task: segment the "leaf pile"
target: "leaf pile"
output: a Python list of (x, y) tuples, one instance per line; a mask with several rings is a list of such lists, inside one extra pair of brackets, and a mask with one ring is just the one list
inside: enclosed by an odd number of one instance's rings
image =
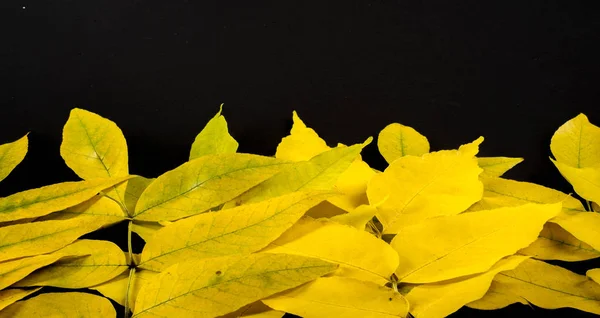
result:
[[(514, 303), (531, 304), (545, 308), (570, 307), (600, 315), (600, 269), (590, 269), (585, 277), (545, 261), (582, 261), (600, 257), (600, 215), (594, 212), (600, 201), (600, 130), (582, 114), (562, 125), (551, 138), (552, 161), (582, 199), (539, 185), (502, 178), (504, 173), (521, 162), (522, 158), (478, 157), (483, 136), (452, 149), (432, 151), (426, 137), (410, 127), (395, 122), (381, 130), (376, 145), (389, 166), (382, 172), (371, 168), (359, 155), (373, 138), (351, 145), (330, 146), (294, 112), (291, 134), (283, 138), (272, 157), (237, 152), (238, 143), (230, 134), (221, 108), (193, 141), (188, 161), (154, 179), (130, 174), (127, 141), (118, 126), (108, 119), (82, 109), (73, 109), (64, 127), (60, 155), (81, 180), (50, 185), (0, 198), (0, 317), (115, 317), (119, 309), (128, 317), (281, 317), (286, 313), (307, 317), (444, 317), (464, 306), (484, 310), (501, 308)], [(28, 137), (0, 146), (0, 180), (5, 179), (26, 155)], [(123, 222), (127, 224), (128, 249), (124, 251), (111, 241), (82, 239), (83, 235)], [(132, 250), (132, 234), (146, 241), (140, 255)], [(55, 286), (71, 292), (56, 292)]]

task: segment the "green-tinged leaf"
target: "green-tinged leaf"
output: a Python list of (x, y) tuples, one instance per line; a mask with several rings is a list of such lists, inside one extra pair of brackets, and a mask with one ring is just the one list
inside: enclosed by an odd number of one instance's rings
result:
[(337, 180), (342, 173), (347, 170), (360, 153), (363, 147), (370, 143), (370, 139), (364, 143), (355, 145), (350, 147), (340, 147), (332, 149), (317, 155), (308, 161), (299, 162), (285, 168), (264, 182), (246, 192), (232, 202), (229, 206), (257, 202), (289, 193), (297, 191), (321, 190), (325, 191), (332, 190)]
[(578, 239), (588, 244), (597, 251), (600, 251), (600, 214), (593, 212), (582, 212), (563, 210), (559, 215), (550, 221), (559, 225)]
[(323, 259), (323, 260), (339, 264), (341, 268), (335, 273), (337, 275), (385, 284), (398, 265), (398, 255), (387, 243), (362, 230), (340, 224), (324, 219), (316, 220), (308, 218), (303, 218), (274, 242), (269, 245), (263, 252), (292, 254)]
[(3, 289), (17, 282), (36, 270), (53, 263), (59, 260), (59, 259), (71, 256), (82, 256), (82, 254), (76, 254), (72, 255), (57, 252), (49, 255), (41, 255), (2, 262), (0, 264), (0, 289)]
[(25, 136), (16, 141), (0, 145), (0, 181), (4, 180), (20, 162), (24, 159), (26, 154), (28, 150), (28, 138), (26, 134)]
[(326, 199), (332, 194), (320, 192), (298, 192), (254, 204), (246, 205), (235, 208), (206, 213), (175, 222), (156, 232), (146, 245), (142, 253), (140, 268), (157, 271), (161, 271), (169, 266), (191, 258), (197, 259), (236, 254), (247, 254), (262, 249), (288, 229), (311, 207)]
[(89, 219), (84, 219), (77, 218), (65, 220), (56, 220), (36, 222), (25, 224), (19, 224), (0, 228), (0, 262), (13, 259), (52, 252), (64, 247), (74, 241), (79, 237), (95, 230), (102, 226), (102, 224), (98, 224)]
[(479, 167), (483, 169), (481, 176), (488, 177), (499, 177), (512, 168), (523, 161), (523, 158), (499, 157), (477, 157)]
[(218, 317), (221, 318), (237, 318), (241, 317), (250, 318), (282, 318), (285, 314), (285, 312), (277, 311), (270, 308), (263, 303), (259, 301), (243, 307), (234, 312)]
[(403, 296), (393, 290), (370, 282), (366, 282), (349, 278), (335, 277), (323, 277), (297, 288), (263, 300), (269, 307), (306, 318), (317, 317), (350, 317), (373, 318), (407, 317), (409, 304)]
[(126, 182), (125, 190), (123, 202), (128, 213), (132, 215), (135, 210), (135, 207), (141, 195), (144, 191), (154, 180), (154, 179), (145, 178), (140, 176), (134, 176)]
[(27, 289), (12, 289), (0, 290), (0, 311), (10, 305), (40, 290), (41, 288)]
[(406, 297), (411, 306), (410, 312), (414, 317), (421, 318), (430, 318), (445, 317), (456, 311), (466, 304), (481, 298), (485, 295), (492, 282), (493, 278), (500, 272), (514, 269), (520, 264), (528, 258), (524, 256), (512, 256), (501, 260), (497, 263), (489, 270), (483, 273), (463, 279), (456, 279), (439, 283), (418, 285), (411, 289)]
[(483, 272), (489, 270), (497, 261), (506, 256), (511, 255), (532, 243), (538, 236), (543, 227), (544, 223), (559, 213), (561, 209), (561, 203), (543, 205), (530, 204), (517, 207), (505, 208), (451, 216), (440, 217), (424, 221), (416, 225), (404, 228), (394, 238), (390, 245), (398, 252), (400, 259), (400, 265), (395, 273), (402, 282), (413, 283), (431, 283)]
[(579, 115), (563, 124), (553, 135), (550, 146), (552, 153), (558, 162), (571, 167), (578, 168), (584, 168), (600, 165), (600, 128), (590, 123), (587, 117), (583, 113)]
[(335, 216), (330, 218), (334, 222), (351, 226), (356, 228), (360, 230), (364, 230), (367, 223), (374, 217), (377, 210), (374, 206), (366, 205), (361, 205), (353, 211), (348, 213)]
[(163, 228), (163, 227), (160, 223), (156, 222), (141, 222), (137, 221), (132, 224), (132, 231), (137, 234), (146, 242), (148, 242), (157, 231)]
[(573, 187), (576, 192), (583, 198), (587, 200), (596, 202), (600, 201), (600, 166), (592, 168), (575, 168), (558, 161), (551, 160), (563, 176)]
[(297, 114), (295, 110), (293, 113), (293, 126), (289, 136), (283, 138), (277, 148), (275, 157), (280, 159), (292, 161), (305, 161), (310, 159), (314, 156), (330, 149), (326, 144), (324, 140), (320, 138), (316, 132), (312, 129), (307, 127)]
[(66, 182), (20, 192), (4, 198), (0, 198), (0, 222), (10, 221), (27, 218), (38, 217), (42, 216), (74, 206), (93, 197), (101, 191), (118, 183), (125, 181), (129, 177), (115, 177), (117, 178), (97, 179), (88, 181), (74, 182)]
[(141, 195), (137, 204), (134, 216), (136, 220), (147, 221), (170, 221), (201, 213), (226, 202), (236, 197), (272, 176), (288, 164), (280, 160), (256, 155), (242, 154), (220, 154), (218, 155), (208, 155), (188, 162), (160, 176), (151, 183)]
[(75, 108), (71, 112), (68, 120), (63, 129), (63, 140), (60, 148), (60, 152), (65, 162), (77, 175), (86, 180), (101, 178), (124, 176), (128, 175), (128, 153), (126, 141), (122, 132), (115, 123), (94, 113), (81, 109)]
[(104, 317), (108, 318), (117, 316), (114, 308), (108, 299), (98, 296), (90, 294), (75, 292), (69, 293), (48, 293), (39, 295), (27, 300), (17, 302), (0, 311), (0, 318), (20, 318), (43, 317), (64, 317), (93, 318)]
[(113, 300), (124, 307), (128, 289), (129, 291), (129, 308), (133, 311), (135, 304), (135, 300), (140, 289), (143, 285), (151, 281), (157, 277), (160, 273), (146, 270), (136, 270), (131, 280), (129, 278), (129, 271), (122, 274), (107, 282), (88, 288), (90, 289), (98, 291), (104, 296)]
[(90, 256), (72, 259), (61, 260), (53, 264), (42, 269), (38, 270), (16, 284), (15, 287), (46, 286), (50, 286), (66, 288), (84, 288), (100, 284), (109, 280), (125, 272), (129, 269), (125, 255), (118, 246), (111, 242), (95, 240), (79, 240), (60, 250), (61, 253), (74, 254), (76, 253)]
[(155, 279), (142, 287), (137, 297), (134, 314), (135, 318), (160, 316), (177, 317), (194, 317), (198, 318), (219, 316), (237, 310), (243, 306), (272, 295), (308, 282), (335, 270), (338, 266), (321, 260), (291, 255), (265, 254), (260, 253), (241, 257), (226, 257), (197, 260), (176, 264), (164, 271)]
[(525, 248), (520, 250), (519, 253), (532, 256), (537, 259), (547, 260), (580, 261), (592, 259), (600, 257), (600, 252), (596, 250), (591, 246), (581, 241), (572, 235), (557, 224), (549, 222), (545, 224), (543, 229), (540, 233), (537, 240)]
[(463, 146), (459, 150), (447, 151), (442, 151), (426, 154), (421, 157), (411, 156), (406, 156), (396, 159), (384, 172), (373, 177), (368, 186), (367, 193), (370, 203), (378, 207), (377, 217), (384, 226), (384, 233), (389, 234), (397, 233), (402, 227), (418, 223), (429, 218), (446, 215), (454, 215), (464, 211), (481, 198), (483, 187), (478, 178), (481, 171), (474, 156), (484, 138), (480, 138), (474, 142)]
[(380, 152), (387, 162), (391, 164), (395, 160), (401, 157), (409, 155), (414, 156), (420, 156), (429, 152), (430, 146), (427, 138), (419, 133), (413, 128), (396, 123), (392, 123), (384, 128), (379, 134), (377, 143)]
[(474, 303), (469, 304), (469, 307), (487, 309), (498, 309), (515, 302), (523, 303), (527, 301), (541, 308), (550, 309), (569, 307), (596, 314), (600, 314), (600, 285), (585, 276), (579, 275), (563, 268), (532, 259), (528, 259), (519, 265), (516, 269), (499, 273), (494, 279), (493, 288), (481, 299)]
[(189, 159), (192, 160), (206, 155), (213, 154), (236, 153), (238, 146), (238, 142), (228, 133), (228, 126), (224, 116), (221, 115), (222, 109), (222, 104), (219, 112), (208, 122), (204, 128), (196, 137), (191, 149)]

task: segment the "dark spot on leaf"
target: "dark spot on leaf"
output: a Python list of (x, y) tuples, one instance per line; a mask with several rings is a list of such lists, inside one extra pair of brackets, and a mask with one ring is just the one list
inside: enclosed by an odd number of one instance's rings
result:
[(216, 275), (220, 275), (223, 273), (220, 271), (216, 271)]
[(389, 301), (392, 301), (392, 298), (390, 296)]

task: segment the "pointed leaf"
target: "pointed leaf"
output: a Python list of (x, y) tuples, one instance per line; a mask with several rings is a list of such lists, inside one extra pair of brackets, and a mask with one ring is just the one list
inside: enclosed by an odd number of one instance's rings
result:
[(589, 201), (600, 201), (600, 167), (590, 168), (575, 168), (557, 161), (551, 160), (563, 176), (573, 187), (576, 192), (583, 198)]
[(237, 141), (229, 134), (226, 120), (221, 114), (223, 105), (222, 104), (219, 112), (208, 122), (204, 128), (196, 137), (191, 149), (191, 151), (189, 159), (192, 160), (205, 155), (214, 154), (234, 153), (237, 151), (238, 145)]
[(156, 232), (144, 248), (139, 268), (161, 271), (169, 266), (191, 258), (198, 259), (219, 256), (239, 254), (247, 254), (262, 249), (288, 229), (311, 207), (326, 199), (331, 194), (319, 192), (298, 192), (254, 204), (241, 206), (236, 208), (206, 213), (175, 222)]
[(411, 306), (411, 314), (417, 318), (440, 317), (445, 317), (456, 311), (466, 304), (481, 298), (485, 295), (492, 282), (493, 278), (500, 272), (514, 269), (521, 263), (528, 258), (524, 256), (512, 256), (501, 260), (497, 263), (489, 270), (483, 273), (463, 279), (457, 279), (439, 283), (429, 284), (425, 284), (414, 287), (407, 295), (407, 299)]
[(159, 274), (158, 278), (142, 287), (136, 301), (134, 317), (139, 318), (148, 316), (191, 317), (214, 317), (234, 311), (243, 306), (285, 290), (301, 285), (333, 271), (337, 266), (320, 260), (290, 255), (264, 254), (253, 254), (248, 256), (238, 257), (225, 257), (197, 260), (176, 264)]
[(600, 128), (590, 123), (587, 117), (583, 114), (580, 114), (562, 125), (554, 134), (552, 138), (550, 147), (553, 154), (557, 161), (565, 165), (576, 168), (583, 168), (597, 166), (600, 162)]
[(285, 314), (285, 312), (277, 311), (270, 308), (263, 303), (259, 301), (243, 307), (234, 312), (218, 317), (221, 318), (237, 318), (241, 317), (252, 318), (282, 318)]
[(37, 217), (46, 215), (52, 212), (59, 211), (78, 204), (91, 198), (101, 191), (127, 179), (129, 177), (116, 177), (118, 178), (99, 179), (77, 182), (66, 182), (20, 192), (4, 198), (0, 198), (0, 222), (11, 221), (26, 218)]
[(389, 164), (401, 157), (409, 155), (414, 156), (420, 156), (429, 152), (430, 146), (427, 138), (419, 133), (413, 128), (396, 123), (392, 123), (384, 128), (379, 134), (377, 144), (381, 154)]
[(0, 312), (0, 318), (20, 318), (43, 317), (77, 317), (79, 318), (116, 317), (116, 313), (114, 308), (108, 299), (89, 294), (76, 292), (68, 293), (50, 293), (42, 294), (27, 300), (14, 303)]
[(338, 275), (385, 284), (398, 265), (398, 255), (387, 243), (362, 230), (323, 219), (315, 220), (308, 218), (304, 218), (297, 223), (266, 248), (263, 252), (292, 254), (323, 259), (329, 262), (340, 264), (340, 269), (335, 273)]
[(342, 224), (351, 226), (356, 228), (360, 230), (364, 230), (366, 225), (369, 221), (373, 219), (377, 210), (374, 206), (366, 205), (361, 205), (353, 211), (348, 213), (335, 216), (330, 218), (331, 221)]
[(373, 318), (408, 317), (409, 304), (403, 296), (389, 288), (382, 287), (370, 282), (361, 281), (349, 278), (335, 277), (323, 277), (297, 288), (263, 300), (269, 307), (303, 317), (356, 317)]
[(372, 205), (378, 205), (378, 218), (384, 226), (384, 233), (389, 234), (397, 233), (402, 227), (417, 223), (426, 219), (443, 215), (454, 215), (464, 211), (481, 198), (483, 187), (477, 176), (481, 171), (474, 156), (483, 137), (471, 144), (462, 146), (460, 150), (448, 151), (441, 151), (423, 155), (422, 157), (410, 156), (401, 157), (394, 161), (384, 172), (373, 177), (368, 185), (367, 194)]
[(16, 141), (0, 145), (0, 181), (4, 180), (12, 171), (24, 158), (28, 150), (28, 138), (26, 134), (25, 136)]
[(12, 289), (0, 290), (0, 311), (10, 305), (40, 290), (41, 288), (30, 289), (24, 290), (26, 289)]
[(479, 273), (486, 271), (502, 258), (513, 254), (522, 248), (526, 247), (534, 241), (542, 229), (545, 222), (558, 214), (561, 208), (560, 203), (544, 205), (530, 204), (518, 207), (506, 208), (436, 218), (424, 221), (414, 226), (406, 227), (392, 240), (391, 245), (398, 253), (400, 257), (400, 265), (395, 273), (402, 282), (413, 283), (431, 283)]
[(509, 305), (519, 303), (525, 305), (530, 305), (530, 303), (524, 298), (515, 294), (509, 290), (502, 287), (497, 281), (492, 281), (490, 287), (484, 297), (468, 304), (466, 306), (474, 309), (485, 310), (491, 310), (503, 308)]
[(600, 214), (593, 212), (582, 212), (563, 210), (558, 216), (550, 221), (559, 225), (578, 239), (588, 244), (597, 251), (600, 251)]
[(600, 269), (596, 268), (597, 269), (591, 269), (586, 272), (586, 276), (590, 278), (595, 281), (595, 282), (600, 284)]
[(24, 278), (35, 270), (51, 264), (62, 258), (70, 256), (81, 256), (82, 254), (71, 255), (57, 252), (49, 255), (41, 255), (32, 257), (22, 258), (15, 260), (6, 261), (0, 263), (0, 289), (3, 289), (19, 281)]
[(596, 250), (591, 246), (581, 241), (572, 235), (557, 224), (549, 222), (545, 224), (543, 229), (540, 233), (537, 240), (525, 248), (520, 250), (519, 253), (532, 256), (537, 259), (547, 260), (580, 261), (592, 259), (600, 257), (600, 252)]
[(512, 168), (523, 161), (523, 158), (499, 157), (478, 157), (478, 163), (479, 167), (483, 169), (481, 176), (490, 177), (499, 177)]
[(292, 161), (305, 161), (310, 159), (314, 156), (330, 149), (326, 144), (324, 140), (320, 138), (316, 132), (312, 129), (307, 127), (297, 114), (295, 110), (293, 113), (293, 126), (290, 135), (282, 139), (281, 143), (278, 145), (275, 157), (280, 159)]
[(226, 202), (234, 198), (272, 176), (288, 164), (279, 160), (262, 156), (245, 154), (222, 154), (218, 155), (208, 155), (186, 163), (160, 176), (151, 183), (142, 194), (136, 206), (135, 219), (143, 221), (170, 221), (201, 213)]

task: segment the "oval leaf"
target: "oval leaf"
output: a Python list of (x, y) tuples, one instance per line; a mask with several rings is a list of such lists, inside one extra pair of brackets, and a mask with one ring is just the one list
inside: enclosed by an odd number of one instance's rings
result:
[(10, 305), (40, 290), (41, 288), (29, 289), (28, 290), (22, 289), (8, 289), (0, 291), (0, 311)]
[(587, 200), (596, 202), (600, 201), (600, 167), (590, 168), (575, 168), (558, 161), (551, 160), (563, 176), (573, 187), (576, 192), (583, 198)]
[(600, 128), (590, 123), (587, 117), (583, 114), (580, 114), (562, 125), (554, 134), (551, 140), (550, 148), (557, 161), (574, 168), (583, 168), (595, 166), (600, 164)]
[(381, 154), (389, 164), (401, 157), (409, 155), (414, 156), (420, 156), (429, 152), (430, 146), (427, 138), (419, 133), (413, 128), (396, 123), (392, 123), (384, 128), (379, 134), (377, 144)]

